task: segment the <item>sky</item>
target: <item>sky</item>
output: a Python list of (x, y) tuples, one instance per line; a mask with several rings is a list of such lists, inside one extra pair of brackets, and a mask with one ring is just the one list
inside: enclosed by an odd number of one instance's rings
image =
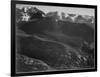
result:
[(76, 8), (72, 7), (64, 7), (54, 6), (50, 6), (36, 5), (29, 5), (21, 4), (17, 4), (16, 6), (17, 8), (28, 7), (32, 7), (30, 6), (35, 7), (36, 7), (41, 10), (45, 12), (45, 13), (53, 11), (54, 13), (54, 11), (58, 11), (58, 13), (60, 16), (62, 11), (63, 12), (66, 14), (70, 13), (70, 14), (83, 15), (94, 16), (95, 15), (94, 11), (95, 13), (94, 9), (86, 8), (78, 8), (74, 7)]

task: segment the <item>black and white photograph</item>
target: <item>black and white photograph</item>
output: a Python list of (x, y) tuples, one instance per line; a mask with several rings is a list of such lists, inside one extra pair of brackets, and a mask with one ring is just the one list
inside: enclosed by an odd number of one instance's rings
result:
[(96, 27), (96, 23), (95, 21), (96, 17), (95, 12), (95, 8), (77, 7), (72, 7), (65, 5), (67, 6), (52, 6), (48, 5), (30, 4), (16, 4), (15, 7), (15, 51), (15, 70), (16, 74), (25, 73), (33, 73), (42, 72), (67, 71), (92, 69), (96, 69), (96, 52), (97, 52), (95, 48), (96, 44), (95, 34)]

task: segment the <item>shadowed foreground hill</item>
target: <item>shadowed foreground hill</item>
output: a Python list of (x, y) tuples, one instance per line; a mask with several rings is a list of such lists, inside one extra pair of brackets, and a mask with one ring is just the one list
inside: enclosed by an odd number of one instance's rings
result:
[(52, 19), (43, 19), (39, 20), (39, 19), (35, 21), (33, 20), (34, 21), (30, 21), (22, 25), (21, 24), (21, 28), (20, 26), (19, 28), (28, 34), (44, 34), (45, 31), (52, 31), (54, 26), (52, 21), (50, 20)]
[(52, 42), (42, 41), (33, 37), (19, 37), (19, 44), (18, 42), (19, 46), (18, 44), (19, 48), (18, 53), (31, 57), (42, 60), (47, 63), (54, 66), (54, 65), (59, 63), (58, 59), (59, 60), (58, 58), (61, 58), (59, 59), (64, 58), (60, 56), (63, 55), (67, 54), (66, 53), (64, 49), (64, 47), (59, 44)]
[(61, 29), (64, 34), (67, 35), (75, 37), (78, 37), (84, 40), (89, 43), (93, 42), (94, 40), (94, 29), (90, 27), (91, 26), (93, 25), (88, 26), (90, 25), (88, 24), (82, 23), (78, 23), (64, 22), (60, 22), (58, 23), (62, 26)]
[[(18, 46), (17, 51), (17, 53), (23, 55), (27, 56), (27, 57), (36, 59), (42, 61), (48, 65), (49, 66), (46, 66), (41, 63), (40, 64), (40, 65), (35, 64), (34, 66), (34, 63), (30, 65), (31, 64), (25, 64), (24, 62), (24, 65), (22, 61), (21, 63), (21, 65), (19, 60), (17, 61), (19, 70), (20, 69), (24, 70), (25, 67), (26, 71), (36, 71), (33, 69), (37, 68), (37, 71), (50, 70), (52, 69), (48, 68), (49, 67), (50, 67), (56, 70), (57, 69), (74, 69), (85, 68), (89, 68), (93, 67), (94, 63), (93, 65), (93, 60), (94, 60), (91, 55), (91, 54), (86, 53), (88, 52), (83, 52), (79, 53), (79, 51), (75, 51), (73, 48), (69, 49), (66, 49), (69, 47), (66, 47), (61, 44), (57, 42), (55, 42), (43, 41), (33, 37), (26, 37), (20, 36), (19, 38), (18, 36), (17, 48)], [(92, 52), (89, 50), (88, 50), (88, 51)], [(23, 61), (25, 60), (21, 60)]]
[[(60, 32), (66, 36), (71, 37), (69, 38), (73, 38), (73, 42), (75, 37), (75, 40), (77, 37), (79, 41), (80, 38), (80, 42), (83, 42), (84, 41), (88, 43), (89, 44), (93, 43), (94, 41), (94, 29), (90, 27), (90, 25), (89, 24), (81, 23), (76, 23), (68, 22), (58, 21), (58, 22), (51, 20), (53, 19), (47, 18), (45, 19), (44, 17), (44, 19), (35, 21), (32, 22), (32, 21), (25, 24), (20, 27), (20, 29), (27, 33), (28, 34), (33, 34), (31, 35), (36, 34), (41, 34), (41, 35), (49, 33), (47, 32), (52, 32), (52, 34), (56, 32), (56, 34), (59, 34)], [(51, 36), (53, 35), (47, 34)], [(58, 36), (57, 38), (59, 38)], [(56, 36), (55, 37), (56, 39)]]
[[(82, 24), (66, 22), (58, 21), (60, 22), (53, 21), (50, 19), (43, 19), (41, 20), (35, 21), (31, 21), (25, 24), (18, 28), (19, 29), (21, 30), (17, 36), (17, 53), (20, 54), (27, 56), (31, 58), (33, 58), (41, 60), (47, 64), (49, 66), (53, 68), (60, 69), (73, 69), (86, 68), (90, 68), (94, 66), (94, 62), (93, 64), (94, 58), (93, 56), (94, 50), (92, 50), (87, 47), (84, 47), (83, 50), (81, 46), (84, 42), (84, 41), (88, 43), (92, 43), (94, 40), (94, 30), (86, 24)], [(21, 31), (23, 31), (23, 34), (20, 33), (22, 33)], [(89, 51), (86, 51), (87, 50)]]

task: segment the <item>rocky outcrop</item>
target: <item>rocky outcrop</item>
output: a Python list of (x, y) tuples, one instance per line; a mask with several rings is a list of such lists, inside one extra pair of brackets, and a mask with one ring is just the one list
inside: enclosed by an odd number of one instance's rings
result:
[(40, 60), (28, 57), (24, 55), (18, 54), (16, 56), (16, 69), (17, 67), (16, 71), (19, 72), (32, 72), (41, 71), (45, 71), (49, 69), (50, 68), (47, 64)]

